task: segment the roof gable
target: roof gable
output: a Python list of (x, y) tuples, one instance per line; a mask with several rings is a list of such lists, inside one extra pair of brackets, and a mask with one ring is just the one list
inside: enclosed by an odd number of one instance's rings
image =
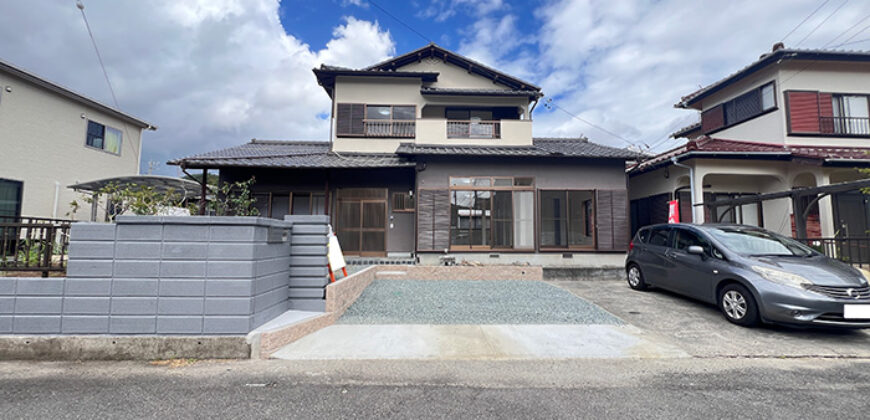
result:
[(515, 90), (528, 90), (541, 91), (540, 87), (502, 72), (456, 53), (443, 48), (434, 43), (410, 52), (367, 67), (361, 70), (395, 71), (400, 70), (404, 67), (417, 68), (426, 59), (440, 60), (442, 63), (457, 67), (467, 72), (489, 80)]

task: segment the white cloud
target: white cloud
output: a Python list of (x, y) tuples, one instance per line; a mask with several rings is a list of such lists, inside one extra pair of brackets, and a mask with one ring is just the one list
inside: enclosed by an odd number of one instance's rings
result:
[[(278, 0), (161, 0), (148, 2), (86, 2), (86, 10), (122, 109), (159, 126), (159, 131), (145, 133), (142, 168), (147, 168), (149, 159), (161, 163), (173, 158), (239, 144), (251, 138), (278, 138), (328, 140), (328, 122), (318, 117), (329, 111), (329, 97), (317, 84), (311, 69), (324, 62), (349, 66), (364, 66), (387, 58), (396, 52), (391, 34), (376, 23), (347, 17), (333, 31), (333, 38), (320, 51), (286, 33), (278, 19)], [(79, 13), (73, 2), (49, 3), (36, 7), (24, 1), (4, 5), (0, 20), (0, 57), (101, 101), (112, 102)], [(161, 172), (174, 174), (176, 169), (163, 167)]]
[[(537, 73), (545, 92), (561, 106), (630, 140), (648, 144), (662, 143), (659, 149), (677, 145), (673, 140), (662, 142), (670, 132), (697, 120), (697, 114), (671, 107), (680, 97), (736, 71), (755, 60), (819, 5), (810, 1), (773, 0), (769, 1), (699, 2), (668, 0), (653, 2), (638, 0), (605, 1), (601, 0), (559, 0), (542, 5), (535, 13), (541, 24), (537, 35), (540, 55), (535, 58), (541, 66)], [(572, 135), (584, 133), (595, 141), (624, 146), (622, 141), (557, 111), (550, 112), (540, 107), (544, 112), (536, 113), (535, 135)], [(806, 41), (802, 47), (820, 47), (866, 14), (859, 5), (848, 4)], [(785, 41), (788, 47), (806, 34), (840, 3), (827, 6)]]

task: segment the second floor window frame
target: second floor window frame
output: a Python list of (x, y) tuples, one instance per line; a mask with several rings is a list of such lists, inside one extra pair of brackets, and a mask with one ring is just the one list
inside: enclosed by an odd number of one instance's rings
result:
[(414, 138), (416, 133), (417, 106), (413, 104), (382, 104), (348, 103), (336, 103), (336, 137), (375, 138)]
[[(709, 112), (721, 112), (722, 125), (706, 131), (704, 134), (709, 134), (729, 128), (761, 116), (779, 109), (779, 102), (777, 98), (776, 82), (772, 80), (755, 87), (735, 97), (720, 103), (702, 112), (702, 121), (703, 115)], [(740, 103), (755, 100), (756, 100), (758, 109), (746, 115), (742, 115), (734, 116), (735, 113), (739, 114)], [(750, 102), (749, 106), (753, 106)]]
[(86, 136), (85, 146), (89, 148), (96, 149), (114, 155), (120, 156), (123, 144), (123, 133), (118, 129), (93, 120), (86, 119)]

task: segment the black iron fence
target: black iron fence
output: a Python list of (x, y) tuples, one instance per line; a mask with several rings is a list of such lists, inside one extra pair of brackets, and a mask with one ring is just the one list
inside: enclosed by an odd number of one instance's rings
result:
[(0, 272), (41, 272), (43, 277), (48, 277), (50, 272), (65, 272), (66, 268), (70, 226), (72, 221), (68, 220), (32, 217), (16, 217), (0, 216)]
[(857, 267), (866, 268), (870, 268), (870, 237), (844, 237), (840, 238), (804, 238), (798, 240), (826, 255)]

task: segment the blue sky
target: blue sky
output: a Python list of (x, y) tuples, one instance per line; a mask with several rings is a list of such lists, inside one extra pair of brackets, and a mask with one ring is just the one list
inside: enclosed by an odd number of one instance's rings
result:
[[(786, 34), (821, 4), (824, 0), (550, 0), (528, 1), (494, 0), (376, 0), (379, 5), (438, 44), (543, 87), (547, 99), (579, 118), (539, 105), (535, 111), (534, 136), (589, 137), (591, 141), (620, 147), (631, 146), (659, 151), (679, 145), (667, 134), (698, 119), (697, 114), (672, 108), (678, 98), (735, 71), (756, 59), (784, 37), (787, 47), (815, 48), (853, 37), (847, 49), (870, 49), (870, 3), (865, 1), (831, 0), (787, 38)], [(252, 138), (327, 140), (329, 100), (310, 70), (322, 63), (359, 68), (424, 45), (426, 41), (366, 0), (148, 0), (83, 0), (121, 109), (161, 127), (144, 135), (142, 169), (175, 176), (177, 168), (165, 165), (166, 160), (245, 143)], [(0, 17), (0, 58), (107, 104), (112, 100), (78, 10), (73, 1), (4, 0)]]

